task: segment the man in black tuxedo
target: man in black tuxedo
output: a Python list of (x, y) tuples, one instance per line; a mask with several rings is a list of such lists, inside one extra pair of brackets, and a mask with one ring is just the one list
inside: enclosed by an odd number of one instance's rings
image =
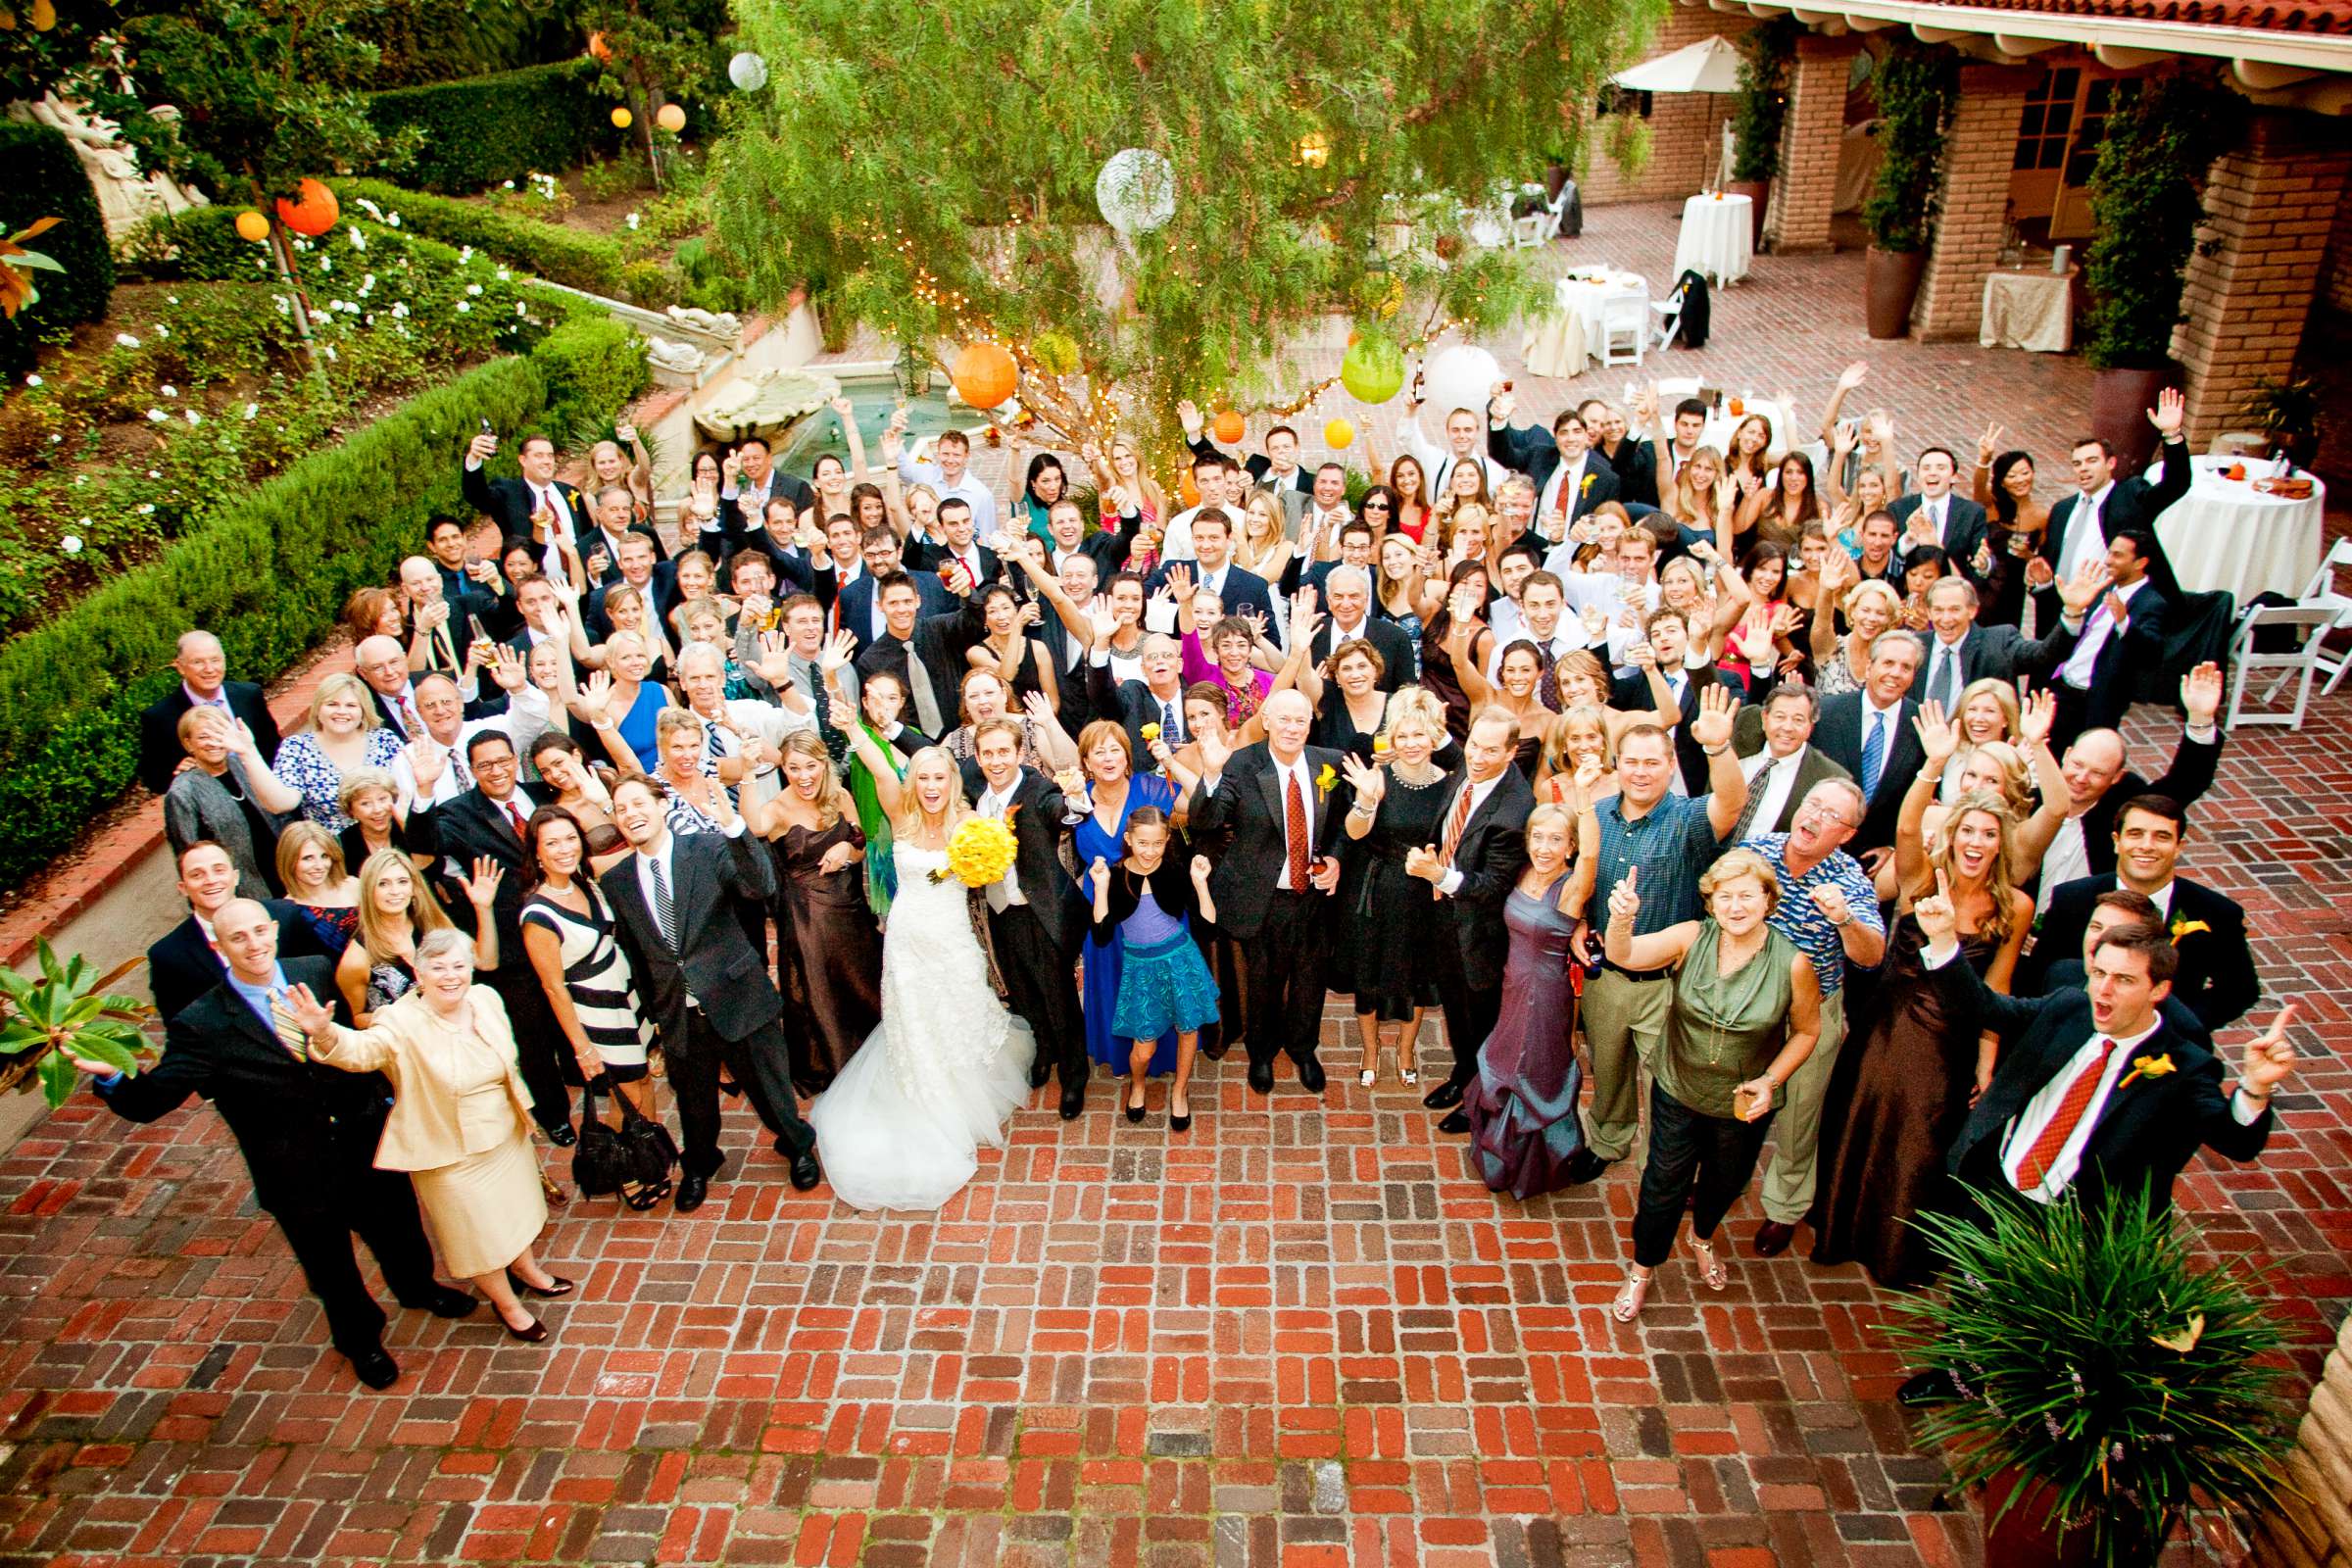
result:
[[(652, 523), (635, 520), (635, 495), (624, 485), (614, 484), (599, 489), (586, 505), (587, 522), (576, 544), (590, 584), (600, 586), (622, 580), (618, 561), (620, 546), (632, 536), (652, 541), (657, 561), (667, 561), (668, 555)], [(713, 553), (714, 564), (721, 558)]]
[(1040, 1088), (1057, 1066), (1060, 1077), (1059, 1116), (1070, 1121), (1082, 1113), (1090, 1065), (1078, 1000), (1071, 982), (1072, 964), (1089, 923), (1077, 889), (1061, 866), (1057, 854), (1064, 810), (1064, 792), (1036, 770), (1021, 766), (1022, 727), (1007, 718), (982, 721), (973, 734), (980, 787), (973, 794), (977, 813), (1009, 822), (1017, 846), (1013, 871), (985, 889), (993, 943), (1014, 1012), (1029, 1023), (1038, 1041), (1030, 1082)]
[[(1313, 488), (1313, 474), (1298, 463), (1299, 439), (1295, 427), (1279, 423), (1266, 431), (1263, 452), (1250, 454), (1239, 464), (1251, 482), (1283, 492), (1307, 493)], [(1235, 461), (1208, 439), (1206, 427), (1197, 407), (1188, 401), (1178, 405), (1190, 451), (1197, 457), (1215, 457), (1230, 463)], [(1286, 511), (1298, 504), (1285, 499)], [(1297, 519), (1297, 511), (1291, 511), (1292, 521)]]
[(2123, 804), (2144, 795), (2162, 795), (2185, 808), (2194, 804), (2214, 784), (2223, 741), (2215, 720), (2223, 695), (2223, 677), (2218, 666), (2208, 662), (2181, 678), (2180, 696), (2185, 714), (2182, 734), (2165, 773), (2152, 783), (2129, 768), (2122, 734), (2111, 728), (2085, 730), (2066, 749), (2060, 760), (2068, 790), (2068, 816), (2043, 855), (2037, 909), (2046, 910), (2057, 888), (2080, 878), (2110, 873), (2118, 867), (2114, 836)]
[(944, 613), (922, 614), (920, 593), (912, 577), (903, 571), (876, 579), (876, 591), (887, 630), (857, 656), (856, 668), (861, 680), (883, 670), (897, 676), (906, 685), (909, 699), (908, 718), (918, 731), (935, 739), (957, 727), (960, 684), (967, 667), (963, 654), (985, 636), (985, 622), (972, 587), (957, 568), (940, 580), (958, 607)]
[(1918, 633), (1923, 651), (1922, 674), (1913, 694), (1922, 702), (1939, 702), (1948, 717), (1957, 720), (1961, 696), (1976, 679), (1993, 678), (2011, 686), (2025, 676), (2045, 679), (2074, 651), (2086, 608), (2106, 586), (2104, 564), (2087, 569), (2064, 587), (2065, 616), (2040, 639), (2027, 639), (2016, 626), (1977, 624), (1982, 602), (1977, 587), (1966, 576), (1948, 575), (1936, 580), (1926, 595), (1931, 627)]
[[(1503, 905), (1524, 864), (1526, 823), (1536, 800), (1526, 776), (1512, 763), (1519, 735), (1519, 720), (1505, 710), (1491, 706), (1474, 716), (1463, 743), (1464, 774), (1443, 808), (1438, 845), (1407, 851), (1406, 871), (1431, 883), (1436, 896), (1432, 940), (1438, 944), (1438, 988), (1453, 1063), (1446, 1079), (1423, 1099), (1428, 1108), (1448, 1110), (1438, 1126), (1442, 1133), (1465, 1133), (1470, 1125), (1459, 1104), (1465, 1088), (1477, 1070), (1478, 1053), (1498, 1019), (1503, 962), (1510, 943), (1503, 919)], [(1356, 788), (1351, 812), (1367, 828), (1385, 790), (1386, 772), (1348, 759), (1348, 773)]]
[[(2028, 563), (2027, 585), (2035, 592), (2040, 624), (2053, 623), (2060, 610), (2054, 585), (2105, 555), (2107, 543), (2123, 530), (2134, 528), (2153, 533), (2158, 516), (2187, 493), (2193, 473), (2181, 431), (2185, 407), (2180, 391), (2165, 389), (2147, 416), (2161, 437), (2162, 468), (2155, 483), (2138, 474), (2117, 479), (2115, 457), (2099, 437), (2083, 436), (2072, 448), (2071, 465), (2078, 491), (2055, 502), (2034, 563)], [(2158, 547), (2149, 564), (2149, 575), (2164, 598), (2177, 600), (2180, 590), (2168, 560)]]
[(187, 758), (176, 733), (180, 717), (199, 704), (221, 708), (251, 730), (264, 760), (273, 760), (281, 738), (261, 687), (253, 683), (225, 680), (225, 657), (220, 641), (210, 632), (190, 629), (179, 637), (173, 666), (180, 676), (180, 685), (142, 712), (140, 721), (138, 774), (141, 782), (158, 795), (166, 791)]
[(754, 434), (742, 440), (722, 458), (718, 519), (720, 532), (728, 539), (738, 538), (749, 528), (749, 519), (768, 515), (769, 504), (780, 499), (789, 503), (795, 515), (816, 506), (816, 493), (805, 480), (773, 467), (771, 448), (765, 438)]
[[(1320, 668), (1336, 648), (1355, 639), (1368, 642), (1383, 663), (1377, 684), (1381, 691), (1392, 694), (1412, 680), (1414, 672), (1414, 642), (1397, 624), (1372, 614), (1371, 579), (1359, 568), (1342, 564), (1323, 576), (1320, 592), (1327, 612), (1313, 636), (1308, 659)], [(1304, 604), (1294, 604), (1294, 618)]]
[[(177, 884), (190, 908), (189, 916), (147, 948), (148, 976), (159, 1018), (166, 1023), (222, 982), (228, 971), (215, 931), (220, 912), (236, 898), (238, 874), (229, 853), (216, 842), (201, 840), (189, 843), (177, 856)], [(312, 924), (292, 904), (270, 899), (262, 905), (277, 924), (277, 939), (272, 952), (289, 958), (326, 956)]]
[(2105, 559), (2111, 585), (2085, 618), (2079, 641), (2055, 672), (2052, 683), (2058, 699), (2051, 744), (2062, 747), (2087, 728), (2119, 726), (2131, 707), (2141, 672), (2162, 666), (2169, 599), (2150, 580), (2151, 565), (2161, 552), (2151, 532), (2126, 528), (2110, 538)]
[(525, 838), (530, 815), (554, 798), (552, 788), (518, 781), (516, 751), (504, 729), (485, 728), (466, 739), (466, 759), (474, 786), (438, 805), (419, 801), (410, 819), (429, 812), (442, 852), (461, 868), (470, 869), (485, 858), (503, 872), (492, 909), (499, 962), (483, 976), (506, 1007), (517, 1048), (517, 1064), (533, 1102), (533, 1114), (554, 1144), (564, 1148), (575, 1142), (564, 1067), (571, 1053), (558, 1050), (562, 1040), (542, 985), (525, 950), (517, 920), (530, 878), (525, 872)]
[(2185, 832), (2185, 809), (2165, 796), (2145, 793), (2126, 801), (2118, 813), (2114, 834), (2116, 871), (2072, 881), (2054, 890), (2021, 980), (2022, 991), (2042, 990), (2040, 977), (2052, 961), (2076, 956), (2097, 898), (2120, 887), (2150, 899), (2174, 945), (2180, 961), (2171, 994), (2193, 1012), (2209, 1035), (2242, 1016), (2260, 997), (2259, 976), (2246, 935), (2243, 909), (2223, 894), (2175, 874)]
[(497, 596), (469, 586), (454, 598), (444, 597), (444, 579), (429, 557), (412, 556), (401, 562), (398, 574), (403, 608), (413, 639), (421, 639), (424, 649), (424, 669), (460, 676), (466, 670), (466, 655), (473, 642), (477, 624), (487, 633), (487, 622), (500, 614)]
[(591, 640), (599, 643), (609, 640), (614, 628), (605, 608), (609, 596), (622, 584), (635, 589), (646, 605), (648, 616), (666, 629), (672, 625), (670, 616), (681, 601), (674, 562), (657, 560), (654, 546), (641, 535), (631, 533), (617, 547), (619, 581), (593, 590), (582, 614)]
[[(2165, 918), (2152, 900), (2125, 888), (2099, 893), (2091, 902), (2088, 915), (2073, 956), (2056, 957), (2034, 974), (2034, 983), (2030, 988), (2022, 965), (2013, 995), (2043, 996), (2087, 986), (2089, 958), (2113, 932), (2124, 926), (2141, 926), (2153, 930), (2164, 930)], [(2160, 1004), (2160, 1010), (2169, 1026), (2210, 1048), (2210, 1032), (2179, 996), (2177, 990)]]
[(195, 1096), (214, 1101), (249, 1166), (257, 1205), (277, 1221), (326, 1317), (331, 1342), (367, 1387), (388, 1389), (400, 1373), (381, 1342), (386, 1315), (365, 1285), (351, 1243), (354, 1232), (366, 1241), (400, 1303), (446, 1318), (466, 1317), (474, 1307), (473, 1296), (439, 1284), (408, 1174), (375, 1168), (374, 1157), (392, 1093), (380, 1075), (352, 1073), (311, 1061), (301, 1032), (273, 1017), (273, 1005), (297, 984), (320, 999), (337, 999), (332, 958), (279, 956), (279, 917), (258, 902), (231, 898), (213, 913), (210, 932), (226, 963), (220, 980), (168, 1019), (164, 1056), (147, 1070), (125, 1077), (76, 1059), (109, 1108), (129, 1122), (154, 1123)]
[(1135, 758), (1150, 756), (1142, 731), (1146, 724), (1159, 725), (1159, 736), (1174, 750), (1193, 738), (1185, 716), (1181, 651), (1174, 637), (1159, 633), (1147, 634), (1138, 649), (1144, 679), (1113, 682), (1105, 626), (1091, 653), (1087, 681), (1098, 714), (1118, 721), (1127, 732)]
[(1581, 403), (1577, 411), (1584, 420), (1592, 449), (1609, 464), (1618, 480), (1618, 500), (1629, 508), (1655, 509), (1659, 503), (1655, 450), (1647, 439), (1631, 435), (1626, 413), (1596, 397)]
[[(1700, 796), (1709, 792), (1709, 768), (1705, 752), (1690, 733), (1704, 691), (1718, 685), (1731, 689), (1736, 700), (1740, 692), (1712, 666), (1691, 670), (1686, 667), (1688, 625), (1681, 612), (1661, 606), (1647, 613), (1642, 630), (1652, 658), (1683, 717), (1673, 734), (1678, 767), (1688, 795)], [(1651, 710), (1656, 702), (1646, 667), (1636, 667), (1613, 677), (1610, 705), (1627, 712)]]
[[(1619, 479), (1607, 460), (1589, 445), (1590, 432), (1581, 415), (1572, 409), (1559, 413), (1548, 435), (1538, 426), (1514, 427), (1508, 421), (1516, 403), (1512, 393), (1498, 389), (1489, 406), (1489, 450), (1494, 459), (1526, 475), (1536, 487), (1535, 525), (1550, 544), (1566, 540), (1566, 525), (1620, 495)], [(1555, 540), (1544, 526), (1557, 519), (1561, 526)]]
[(1925, 755), (1914, 726), (1919, 705), (1909, 696), (1920, 664), (1921, 643), (1907, 631), (1891, 628), (1872, 644), (1863, 689), (1825, 700), (1812, 743), (1856, 780), (1868, 801), (1864, 821), (1848, 848), (1874, 874), (1894, 844), (1896, 819), (1904, 794), (1925, 763)]
[(483, 465), (498, 449), (498, 438), (486, 431), (471, 438), (462, 467), (462, 492), (466, 503), (495, 522), (504, 538), (531, 539), (552, 557), (557, 540), (577, 540), (587, 521), (583, 503), (576, 488), (555, 477), (557, 455), (552, 437), (538, 431), (524, 435), (517, 446), (518, 479), (489, 480)]
[(1905, 558), (1925, 544), (1941, 548), (1954, 572), (1974, 582), (1982, 581), (1975, 562), (1988, 539), (1986, 513), (1981, 505), (1953, 490), (1958, 471), (1957, 458), (1947, 447), (1932, 446), (1922, 450), (1914, 471), (1918, 489), (1900, 496), (1886, 509), (1904, 529), (1896, 551)]
[(1191, 826), (1201, 833), (1229, 829), (1233, 840), (1217, 865), (1209, 887), (1221, 929), (1241, 948), (1248, 997), (1249, 1086), (1258, 1094), (1270, 1093), (1274, 1084), (1273, 1059), (1278, 1051), (1292, 1055), (1302, 1091), (1319, 1096), (1327, 1080), (1316, 1054), (1323, 997), (1323, 899), (1337, 887), (1341, 865), (1331, 852), (1353, 792), (1337, 771), (1343, 753), (1305, 745), (1313, 714), (1303, 695), (1285, 689), (1271, 694), (1259, 710), (1268, 738), (1232, 753), (1215, 735), (1197, 736), (1205, 770), (1190, 811)]
[(909, 570), (903, 568), (900, 539), (886, 526), (868, 529), (860, 539), (860, 569), (844, 578), (836, 562), (834, 579), (839, 586), (832, 604), (833, 628), (850, 632), (856, 643), (856, 654), (860, 656), (889, 630), (878, 602), (879, 587), (888, 577), (905, 576), (916, 587), (918, 618), (955, 612), (960, 602), (948, 592), (938, 573), (926, 570)]
[(944, 578), (951, 564), (961, 567), (970, 592), (977, 587), (998, 580), (1004, 567), (997, 551), (977, 541), (975, 521), (970, 504), (958, 497), (950, 497), (939, 502), (938, 524), (942, 540), (920, 539), (909, 542), (903, 553), (908, 568), (938, 573)]
[(775, 895), (772, 859), (720, 791), (712, 794), (723, 831), (677, 837), (666, 827), (667, 787), (637, 774), (613, 788), (613, 819), (636, 853), (603, 873), (598, 882), (615, 913), (616, 931), (640, 983), (644, 1012), (656, 1023), (683, 1131), (681, 1176), (673, 1203), (687, 1213), (703, 1204), (710, 1180), (725, 1163), (717, 1144), (719, 1128), (718, 1074), (722, 1063), (775, 1136), (775, 1148), (788, 1158), (793, 1186), (807, 1192), (820, 1180), (813, 1133), (796, 1110), (788, 1046), (779, 1025), (784, 1006), (761, 954), (755, 952), (734, 909), (737, 900), (763, 906)]
[[(1066, 499), (1054, 502), (1049, 511), (1050, 551), (1046, 565), (1058, 575), (1072, 556), (1083, 556), (1092, 564), (1098, 585), (1122, 568), (1130, 553), (1142, 521), (1140, 510), (1131, 510), (1121, 514), (1113, 528), (1088, 530), (1085, 514), (1075, 501)], [(1082, 608), (1088, 600), (1073, 598)]]
[(1227, 616), (1252, 612), (1271, 623), (1274, 610), (1268, 583), (1262, 578), (1231, 563), (1232, 526), (1224, 512), (1204, 507), (1193, 520), (1194, 561), (1163, 562), (1147, 584), (1153, 594), (1169, 581), (1189, 581), (1189, 592), (1206, 591), (1216, 595)]
[[(2275, 1124), (2271, 1098), (2293, 1068), (2295, 1053), (2284, 1037), (2292, 1005), (2244, 1050), (2237, 1089), (2225, 1096), (2223, 1062), (2204, 1044), (2167, 1022), (2160, 1005), (2170, 993), (2180, 957), (2163, 931), (2142, 926), (2118, 928), (2089, 956), (2087, 987), (2034, 1000), (1991, 992), (1959, 956), (1956, 913), (1939, 878), (1939, 890), (1913, 909), (1928, 944), (1925, 961), (1962, 1038), (1978, 1026), (1999, 1032), (2003, 1045), (1992, 1080), (1973, 1105), (1946, 1158), (1947, 1170), (1988, 1200), (2049, 1204), (2072, 1193), (2089, 1209), (2117, 1200), (2169, 1208), (2176, 1177), (2205, 1147), (2241, 1163), (2259, 1155)], [(1956, 1392), (1947, 1372), (1915, 1375), (1897, 1395), (1907, 1404), (1940, 1403)]]
[(440, 517), (428, 522), (426, 540), (428, 556), (442, 583), (443, 597), (454, 604), (469, 591), (492, 598), (498, 608), (489, 621), (493, 630), (511, 632), (514, 623), (514, 587), (503, 580), (496, 561), (471, 557), (466, 523), (455, 517)]

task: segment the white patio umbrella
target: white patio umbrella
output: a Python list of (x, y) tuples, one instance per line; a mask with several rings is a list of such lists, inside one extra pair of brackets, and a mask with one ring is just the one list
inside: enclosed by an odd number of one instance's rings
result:
[(1739, 49), (1718, 34), (1615, 74), (1610, 79), (1617, 86), (1632, 91), (1731, 93), (1739, 90), (1739, 72), (1741, 60)]

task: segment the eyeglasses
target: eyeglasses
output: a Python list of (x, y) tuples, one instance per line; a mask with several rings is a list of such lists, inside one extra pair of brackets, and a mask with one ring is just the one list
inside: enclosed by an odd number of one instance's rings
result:
[(1796, 814), (1796, 821), (1823, 817), (1838, 826), (1853, 829), (1859, 828), (1859, 823), (1846, 819), (1834, 809), (1824, 805), (1812, 805), (1801, 808)]

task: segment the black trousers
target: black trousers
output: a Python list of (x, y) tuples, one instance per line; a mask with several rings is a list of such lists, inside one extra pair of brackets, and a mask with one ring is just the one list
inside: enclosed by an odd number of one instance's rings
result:
[(331, 1181), (334, 1193), (328, 1208), (274, 1215), (326, 1317), (335, 1349), (352, 1357), (380, 1348), (386, 1315), (365, 1284), (353, 1245), (354, 1234), (367, 1243), (396, 1299), (421, 1307), (439, 1287), (411, 1181), (405, 1172), (378, 1170), (372, 1165), (372, 1138), (366, 1149), (323, 1161), (321, 1176)]
[(1241, 951), (1249, 1009), (1246, 1049), (1250, 1062), (1270, 1063), (1279, 1051), (1301, 1062), (1315, 1056), (1325, 991), (1321, 915), (1328, 896), (1318, 893), (1298, 894), (1278, 889), (1272, 892), (1258, 933), (1251, 939), (1236, 942)]
[[(1437, 988), (1446, 1022), (1446, 1037), (1453, 1058), (1448, 1080), (1457, 1086), (1467, 1084), (1477, 1073), (1478, 1053), (1493, 1032), (1499, 1015), (1501, 997), (1500, 987), (1472, 987), (1464, 970), (1458, 937), (1450, 920), (1434, 922), (1427, 939), (1440, 945), (1437, 967)], [(1405, 1042), (1408, 1056), (1412, 1043)]]
[(562, 1037), (536, 972), (519, 953), (514, 963), (490, 971), (485, 978), (507, 1010), (516, 1045), (518, 1068), (532, 1102), (532, 1115), (544, 1130), (569, 1125), (572, 1109), (567, 1082), (578, 1082), (577, 1068), (567, 1045), (559, 1053)]
[(1220, 1053), (1246, 1038), (1246, 1000), (1240, 950), (1234, 940), (1214, 925), (1196, 918), (1191, 922), (1194, 939), (1218, 986), (1220, 1020), (1204, 1025), (1198, 1036), (1201, 1051)]
[(1040, 1061), (1052, 1060), (1065, 1089), (1085, 1083), (1090, 1071), (1079, 1001), (1074, 985), (1071, 956), (1056, 948), (1031, 906), (1017, 906), (988, 914), (992, 940), (1013, 1011), (1029, 1024), (1036, 1037)]
[(1689, 1107), (1654, 1081), (1651, 1086), (1649, 1146), (1632, 1230), (1636, 1264), (1654, 1269), (1670, 1255), (1688, 1200), (1695, 1187), (1691, 1233), (1696, 1240), (1707, 1241), (1755, 1174), (1773, 1116), (1770, 1112), (1752, 1123), (1704, 1114)]
[(678, 1106), (682, 1135), (681, 1169), (686, 1175), (711, 1176), (725, 1161), (717, 1146), (721, 1117), (718, 1087), (719, 1068), (724, 1064), (783, 1152), (795, 1156), (813, 1148), (813, 1132), (798, 1114), (789, 1073), (789, 1049), (776, 1024), (763, 1024), (738, 1042), (722, 1039), (700, 1008), (687, 1009), (687, 1041), (662, 1040), (666, 1075)]

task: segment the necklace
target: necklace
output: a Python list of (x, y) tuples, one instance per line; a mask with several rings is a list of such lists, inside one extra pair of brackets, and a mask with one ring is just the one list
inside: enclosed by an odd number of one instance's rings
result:
[(1417, 789), (1426, 788), (1438, 782), (1444, 775), (1444, 770), (1426, 761), (1416, 769), (1408, 772), (1403, 762), (1392, 762), (1391, 767), (1392, 776), (1399, 783), (1407, 787)]

